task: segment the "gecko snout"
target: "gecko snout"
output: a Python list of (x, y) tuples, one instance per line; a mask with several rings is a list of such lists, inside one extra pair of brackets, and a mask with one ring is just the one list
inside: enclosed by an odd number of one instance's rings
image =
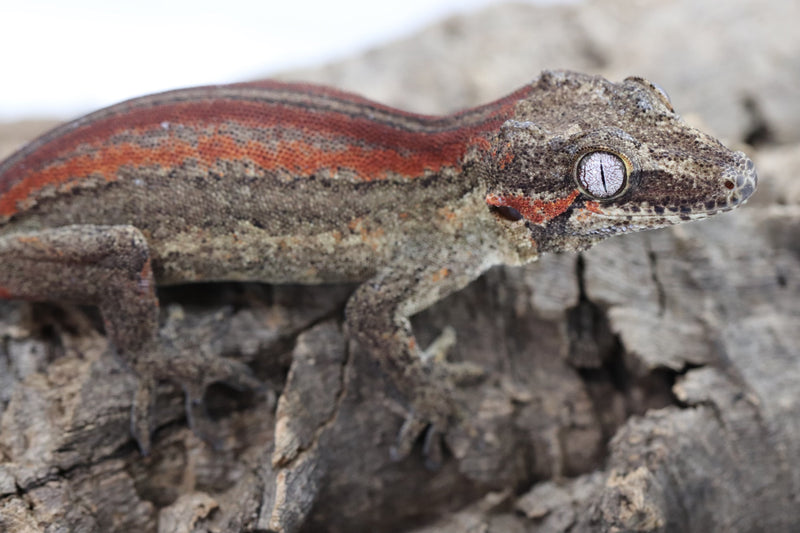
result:
[(723, 173), (723, 186), (728, 190), (727, 195), (729, 205), (732, 207), (742, 204), (751, 196), (756, 189), (757, 185), (757, 175), (754, 163), (741, 151), (734, 152), (734, 163), (729, 166)]

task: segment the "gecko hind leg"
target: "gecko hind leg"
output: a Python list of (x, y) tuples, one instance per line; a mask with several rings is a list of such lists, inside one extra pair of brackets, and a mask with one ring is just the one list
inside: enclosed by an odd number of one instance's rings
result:
[[(159, 379), (165, 379), (179, 385), (184, 395), (184, 406), (187, 424), (196, 435), (215, 449), (222, 449), (222, 443), (216, 436), (216, 423), (209, 416), (204, 399), (207, 387), (213, 383), (223, 383), (239, 390), (261, 390), (265, 386), (253, 374), (250, 368), (243, 363), (228, 358), (220, 357), (212, 364), (199, 364), (196, 357), (186, 357), (184, 362), (179, 358), (172, 358), (172, 362), (184, 367), (194, 366), (203, 373), (203, 377), (171, 374), (160, 376), (155, 372), (137, 372), (137, 388), (131, 410), (131, 433), (143, 455), (148, 455), (151, 447), (151, 436), (155, 430), (155, 409), (156, 391)], [(150, 354), (161, 352), (157, 349)]]
[(165, 323), (152, 347), (135, 358), (139, 383), (132, 411), (132, 433), (144, 454), (149, 450), (149, 440), (153, 430), (155, 391), (159, 378), (179, 384), (184, 394), (184, 401), (187, 424), (193, 432), (215, 449), (222, 449), (222, 444), (216, 436), (216, 424), (209, 416), (204, 400), (204, 396), (208, 386), (214, 383), (223, 383), (237, 390), (261, 390), (265, 385), (255, 377), (250, 367), (240, 361), (220, 355), (222, 351), (220, 345), (225, 330), (219, 326), (230, 323), (226, 319), (230, 313), (224, 310), (187, 317), (179, 305), (172, 305), (167, 308)]
[[(170, 379), (178, 382), (190, 392), (191, 404), (196, 403), (197, 391), (214, 381), (244, 384), (248, 388), (255, 382), (245, 365), (228, 359), (211, 357), (202, 350), (174, 349), (181, 344), (168, 335), (159, 335), (159, 309), (147, 240), (137, 228), (130, 226), (73, 225), (61, 227), (0, 236), (0, 298), (36, 301), (61, 301), (97, 306), (100, 310), (107, 334), (121, 359), (139, 378), (139, 386), (133, 400), (132, 433), (144, 453), (149, 452), (155, 388), (158, 379)], [(196, 420), (196, 413), (189, 413), (190, 422)]]

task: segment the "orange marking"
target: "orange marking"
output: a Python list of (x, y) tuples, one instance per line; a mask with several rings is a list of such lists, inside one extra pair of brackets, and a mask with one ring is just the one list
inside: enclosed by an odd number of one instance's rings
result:
[(580, 191), (577, 188), (566, 197), (552, 201), (535, 200), (522, 196), (507, 196), (487, 195), (486, 200), (487, 204), (495, 206), (505, 206), (514, 208), (522, 214), (525, 219), (535, 224), (540, 224), (548, 221), (565, 212), (572, 204), (579, 195)]
[(592, 214), (604, 214), (604, 213), (599, 203), (594, 201), (586, 201), (584, 208), (578, 210), (576, 217), (578, 221), (585, 221), (591, 218)]
[(54, 248), (44, 241), (37, 235), (23, 235), (16, 237), (17, 242), (24, 245), (28, 248), (37, 250), (45, 253), (51, 257), (63, 257), (64, 253), (62, 249)]
[(586, 201), (585, 206), (586, 209), (591, 212), (597, 214), (603, 214), (603, 210), (601, 208), (599, 203), (594, 201)]
[(370, 181), (387, 179), (393, 173), (409, 179), (422, 175), (427, 172), (436, 172), (450, 165), (443, 161), (436, 162), (414, 157), (407, 157), (392, 149), (351, 145), (344, 145), (338, 149), (323, 150), (309, 143), (297, 140), (281, 144), (277, 153), (265, 150), (258, 144), (250, 140), (246, 150), (251, 159), (262, 168), (269, 170), (284, 169), (295, 175), (308, 176), (325, 169), (351, 169), (356, 171), (358, 180)]
[(151, 263), (149, 259), (145, 261), (145, 262), (139, 274), (141, 280), (148, 280), (148, 281), (152, 279), (152, 272)]
[(472, 139), (472, 144), (476, 146), (480, 150), (487, 152), (491, 149), (491, 143), (487, 138), (478, 136)]
[(370, 245), (374, 251), (378, 249), (381, 243), (381, 239), (385, 233), (384, 229), (381, 226), (371, 230), (368, 226), (364, 224), (364, 217), (359, 217), (351, 220), (348, 224), (348, 228), (353, 232), (358, 232), (363, 243)]
[(508, 164), (513, 161), (514, 157), (515, 157), (513, 152), (512, 151), (508, 151), (503, 157), (500, 161), (499, 165), (501, 170), (504, 170), (507, 165)]
[(450, 275), (450, 270), (447, 268), (441, 268), (439, 271), (435, 272), (432, 276), (432, 281), (434, 282), (438, 282), (447, 277)]
[(352, 231), (356, 231), (356, 230), (361, 224), (363, 220), (363, 217), (359, 217), (352, 219), (348, 224), (348, 228)]
[(12, 293), (4, 287), (0, 286), (0, 299), (14, 299), (14, 297)]
[[(346, 169), (353, 171), (357, 180), (370, 181), (395, 177), (411, 179), (447, 168), (458, 170), (465, 154), (472, 149), (492, 149), (485, 135), (495, 130), (512, 113), (517, 101), (533, 89), (528, 85), (502, 99), (482, 107), (455, 114), (452, 118), (485, 112), (485, 119), (463, 128), (432, 129), (427, 132), (407, 131), (392, 124), (321, 108), (306, 109), (295, 105), (244, 98), (215, 98), (211, 90), (206, 98), (134, 107), (117, 114), (65, 130), (21, 158), (0, 177), (0, 216), (11, 216), (35, 203), (38, 192), (47, 187), (63, 192), (90, 179), (117, 181), (121, 171), (152, 167), (170, 170), (189, 162), (211, 169), (220, 161), (238, 160), (253, 163), (266, 171), (284, 170), (297, 177), (309, 176), (322, 170)], [(310, 86), (263, 82), (241, 86), (266, 89), (294, 91), (367, 105), (393, 115), (417, 120), (422, 123), (440, 118), (404, 113), (343, 92)], [(195, 135), (196, 142), (186, 142), (166, 132), (176, 125)], [(264, 143), (254, 138), (252, 132), (272, 129), (278, 131)], [(285, 130), (296, 130), (300, 135), (293, 140), (280, 133)], [(135, 139), (131, 142), (121, 142), (122, 138)], [(154, 141), (140, 143), (136, 139)]]
[(384, 232), (383, 228), (377, 228), (373, 231), (369, 231), (366, 227), (362, 226), (360, 229), (360, 233), (362, 241), (370, 246), (373, 250), (377, 250), (380, 245), (380, 240), (383, 236), (385, 232)]
[(120, 171), (124, 168), (160, 167), (175, 168), (192, 159), (202, 167), (212, 169), (219, 160), (250, 160), (265, 170), (284, 170), (295, 175), (309, 176), (324, 169), (343, 168), (356, 170), (359, 179), (366, 181), (386, 179), (392, 172), (411, 178), (429, 171), (436, 172), (448, 165), (444, 162), (427, 162), (422, 158), (406, 157), (392, 149), (346, 145), (338, 150), (325, 151), (307, 142), (295, 141), (280, 144), (277, 151), (268, 149), (262, 144), (252, 140), (243, 145), (238, 145), (233, 138), (224, 135), (200, 136), (196, 145), (172, 139), (156, 147), (143, 147), (130, 143), (102, 146), (93, 154), (77, 155), (30, 173), (11, 187), (0, 199), (0, 216), (10, 216), (18, 211), (18, 205), (31, 197), (33, 193), (47, 186), (56, 186), (68, 191), (88, 177), (96, 177), (111, 182), (118, 180)]
[(587, 220), (592, 216), (592, 212), (586, 209), (578, 209), (575, 216), (577, 221), (583, 222)]
[(452, 222), (452, 221), (457, 219), (457, 215), (451, 208), (447, 207), (441, 207), (438, 211), (439, 216), (447, 220)]

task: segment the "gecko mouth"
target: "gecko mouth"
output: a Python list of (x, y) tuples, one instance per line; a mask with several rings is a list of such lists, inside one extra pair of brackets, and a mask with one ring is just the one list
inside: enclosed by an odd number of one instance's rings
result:
[[(706, 212), (675, 215), (649, 215), (634, 217), (642, 222), (628, 221), (624, 223), (618, 223), (586, 230), (579, 232), (573, 232), (573, 235), (594, 236), (605, 237), (672, 226), (683, 222), (704, 219), (714, 213)], [(714, 212), (724, 211), (722, 208)], [(723, 209), (727, 211), (733, 208)]]
[(652, 228), (652, 226), (642, 225), (628, 224), (626, 225), (620, 225), (603, 227), (579, 233), (583, 235), (587, 235), (608, 236), (635, 232)]
[[(604, 237), (666, 227), (689, 221), (701, 220), (717, 214), (731, 211), (736, 208), (738, 203), (717, 207), (716, 209), (681, 213), (638, 215), (633, 215), (632, 220), (621, 223), (610, 223), (609, 225), (572, 233), (573, 235), (596, 236)], [(609, 214), (604, 216), (610, 218), (614, 218)], [(601, 217), (605, 215), (596, 215)]]

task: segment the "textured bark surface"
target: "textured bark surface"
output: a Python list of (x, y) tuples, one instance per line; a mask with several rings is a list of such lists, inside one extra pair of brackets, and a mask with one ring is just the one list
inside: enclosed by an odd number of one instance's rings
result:
[[(401, 422), (402, 401), (370, 359), (342, 335), (342, 309), (353, 286), (307, 287), (228, 284), (181, 287), (160, 291), (166, 326), (216, 352), (245, 360), (269, 386), (265, 392), (249, 393), (214, 385), (205, 396), (216, 424), (215, 449), (186, 428), (180, 391), (165, 382), (159, 398), (159, 427), (150, 457), (139, 455), (128, 428), (133, 380), (110, 354), (95, 309), (0, 301), (0, 531), (282, 531), (528, 532), (589, 531), (789, 531), (800, 521), (800, 182), (795, 178), (800, 164), (800, 37), (790, 28), (800, 17), (797, 2), (637, 2), (618, 1), (562, 6), (507, 5), (446, 21), (412, 38), (337, 64), (289, 76), (336, 84), (411, 110), (442, 111), (495, 99), (550, 66), (599, 73), (616, 80), (641, 74), (669, 89), (677, 109), (754, 156), (761, 180), (759, 192), (745, 208), (703, 222), (611, 239), (581, 255), (552, 255), (524, 268), (495, 268), (466, 289), (413, 318), (420, 343), (430, 343), (449, 324), (457, 333), (450, 359), (478, 364), (486, 374), (461, 386), (457, 400), (466, 420), (447, 436), (447, 454), (440, 470), (426, 470), (419, 451), (400, 463), (391, 463), (388, 452)], [(4, 155), (36, 129), (11, 124), (0, 131), (0, 148)]]

